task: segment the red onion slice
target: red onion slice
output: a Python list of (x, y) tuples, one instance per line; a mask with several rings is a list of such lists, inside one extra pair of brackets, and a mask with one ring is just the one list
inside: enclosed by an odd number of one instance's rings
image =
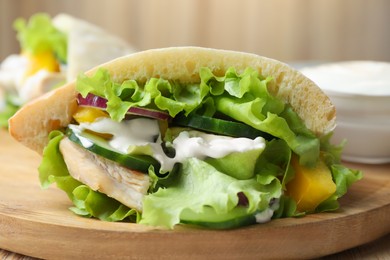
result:
[[(147, 108), (139, 107), (131, 107), (126, 114), (129, 115), (137, 115), (151, 118), (161, 120), (166, 120), (170, 119), (170, 115), (166, 112)], [(77, 99), (79, 106), (100, 108), (105, 110), (107, 107), (107, 101), (106, 99), (89, 93), (84, 99), (80, 93), (77, 98)]]
[(79, 106), (87, 106), (105, 109), (107, 108), (107, 100), (104, 98), (91, 94), (86, 94), (88, 95), (84, 98), (80, 93), (77, 98), (77, 99)]

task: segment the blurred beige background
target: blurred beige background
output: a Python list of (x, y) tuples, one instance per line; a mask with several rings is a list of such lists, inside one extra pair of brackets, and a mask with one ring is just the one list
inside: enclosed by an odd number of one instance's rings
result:
[(385, 0), (0, 0), (0, 59), (19, 50), (12, 24), (17, 17), (29, 17), (36, 12), (46, 12), (53, 16), (61, 12), (65, 12), (93, 23), (125, 39), (140, 50), (161, 47), (185, 45), (194, 45), (252, 52), (285, 61), (319, 60), (323, 61), (363, 59), (390, 61), (390, 0)]

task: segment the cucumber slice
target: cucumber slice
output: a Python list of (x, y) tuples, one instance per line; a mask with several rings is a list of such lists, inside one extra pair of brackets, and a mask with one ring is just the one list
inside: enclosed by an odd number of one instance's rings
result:
[(156, 172), (158, 172), (160, 168), (160, 165), (158, 161), (151, 157), (146, 155), (134, 155), (124, 154), (116, 150), (109, 145), (108, 141), (103, 138), (87, 132), (85, 131), (75, 133), (72, 129), (68, 128), (66, 134), (70, 140), (80, 145), (89, 151), (111, 160), (116, 162), (124, 167), (142, 172), (147, 173), (150, 165), (153, 165)]
[(251, 225), (256, 223), (256, 219), (255, 214), (258, 212), (252, 213), (248, 213), (245, 207), (238, 206), (231, 211), (225, 214), (217, 214), (213, 208), (209, 207), (204, 207), (203, 213), (196, 213), (191, 210), (187, 209), (181, 213), (180, 218), (181, 223), (186, 224), (190, 224), (203, 227), (215, 229), (231, 229), (244, 226)]
[(256, 129), (243, 123), (230, 121), (214, 118), (194, 114), (189, 116), (179, 115), (172, 120), (172, 124), (178, 126), (190, 127), (196, 129), (201, 130), (212, 133), (217, 134), (235, 137), (245, 137), (253, 139), (260, 136), (266, 139), (266, 140), (270, 140), (274, 138), (273, 136), (269, 134)]

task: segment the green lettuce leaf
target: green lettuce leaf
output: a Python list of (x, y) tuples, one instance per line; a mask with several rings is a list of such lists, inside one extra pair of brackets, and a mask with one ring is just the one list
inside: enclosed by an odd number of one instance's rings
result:
[(124, 118), (128, 109), (134, 106), (143, 107), (157, 108), (161, 110), (166, 111), (173, 117), (184, 110), (187, 115), (200, 105), (209, 91), (207, 86), (201, 87), (197, 84), (190, 84), (178, 87), (177, 83), (158, 78), (151, 78), (144, 86), (140, 86), (135, 80), (126, 80), (120, 84), (113, 82), (108, 71), (104, 69), (98, 69), (95, 74), (90, 77), (82, 74), (77, 77), (76, 88), (84, 98), (89, 93), (103, 97), (107, 99), (107, 111), (113, 120), (120, 121)]
[(346, 140), (343, 140), (340, 144), (336, 145), (332, 144), (331, 141), (331, 137), (333, 136), (333, 132), (330, 133), (321, 137), (320, 141), (321, 147), (321, 156), (327, 165), (330, 166), (334, 164), (340, 164), (341, 162), (341, 158), (343, 149), (346, 143)]
[[(151, 103), (151, 99), (150, 94), (143, 91), (134, 80), (129, 80), (125, 81), (121, 84), (116, 83), (111, 80), (111, 77), (108, 71), (104, 69), (98, 69), (95, 74), (91, 77), (81, 74), (78, 77), (76, 84), (76, 88), (80, 94), (84, 97), (89, 93), (106, 98), (107, 100), (107, 111), (113, 120), (117, 121), (121, 121), (130, 107), (135, 106), (145, 106)], [(132, 101), (122, 101), (126, 98)]]
[(217, 169), (217, 170), (237, 179), (243, 180), (252, 178), (255, 174), (255, 168), (256, 162), (260, 155), (263, 151), (263, 149), (254, 149), (244, 152), (237, 152), (229, 154), (224, 157), (220, 158), (208, 158), (204, 160)]
[(263, 185), (257, 182), (254, 178), (247, 180), (238, 180), (220, 172), (206, 162), (193, 158), (185, 161), (181, 170), (174, 176), (170, 177), (168, 188), (159, 188), (157, 192), (147, 195), (143, 202), (142, 224), (171, 228), (180, 222), (180, 216), (184, 210), (189, 210), (196, 213), (202, 213), (205, 207), (210, 207), (214, 209), (216, 214), (224, 214), (236, 208), (238, 201), (237, 193), (242, 192), (248, 199), (247, 213), (253, 213), (268, 208), (272, 198), (278, 198), (281, 194), (281, 185), (278, 179), (274, 178), (268, 185)]
[(258, 181), (265, 178), (269, 178), (269, 176), (277, 177), (282, 180), (282, 187), (285, 191), (285, 186), (288, 181), (292, 179), (294, 175), (290, 164), (292, 153), (290, 149), (285, 141), (281, 139), (273, 139), (267, 143), (264, 151), (261, 155), (256, 163), (255, 167), (255, 171), (257, 175)]
[(87, 217), (95, 217), (107, 221), (119, 221), (127, 219), (135, 222), (139, 217), (136, 211), (125, 206), (119, 202), (99, 192), (93, 190), (76, 180), (70, 175), (59, 148), (59, 143), (65, 135), (59, 131), (52, 131), (49, 136), (50, 141), (44, 150), (42, 161), (38, 169), (39, 173), (39, 177), (42, 188), (48, 188), (51, 184), (56, 183), (57, 187), (64, 191), (68, 196), (75, 206), (70, 208), (70, 210), (79, 215)]
[(248, 68), (240, 77), (240, 88), (248, 91), (240, 96), (226, 95), (216, 99), (216, 105), (218, 110), (231, 117), (237, 120), (245, 123), (255, 128), (268, 133), (276, 137), (283, 139), (294, 152), (300, 156), (300, 163), (304, 165), (314, 165), (319, 156), (320, 142), (312, 132), (307, 129), (303, 122), (293, 110), (287, 105), (273, 96), (268, 92), (267, 85), (273, 78), (262, 79), (258, 73), (252, 69)]
[(314, 165), (319, 158), (320, 143), (314, 134), (311, 133), (293, 110), (268, 92), (267, 85), (272, 79), (268, 78), (264, 79), (254, 70), (248, 67), (242, 74), (238, 75), (232, 68), (227, 71), (224, 77), (211, 76), (212, 74), (208, 68), (204, 68), (200, 74), (202, 82), (225, 82), (225, 92), (214, 97), (216, 110), (236, 120), (244, 123), (264, 132), (285, 140), (291, 149), (300, 156), (300, 163), (304, 165)]
[(339, 145), (335, 145), (330, 142), (333, 133), (329, 133), (331, 134), (326, 135), (321, 138), (321, 156), (325, 162), (331, 170), (333, 180), (336, 185), (336, 192), (325, 201), (318, 206), (315, 211), (318, 212), (333, 211), (339, 208), (339, 204), (338, 199), (345, 195), (349, 187), (355, 182), (363, 178), (363, 172), (359, 170), (351, 169), (341, 164), (341, 157), (343, 148), (346, 142), (344, 139)]
[(295, 201), (291, 198), (287, 196), (283, 195), (282, 195), (279, 200), (279, 206), (274, 213), (273, 218), (272, 216), (273, 219), (291, 217), (300, 217), (305, 215), (305, 213), (297, 213), (297, 205)]
[(53, 52), (59, 59), (62, 63), (66, 63), (67, 59), (67, 35), (57, 29), (52, 23), (50, 16), (44, 13), (39, 13), (34, 15), (29, 19), (28, 23), (22, 18), (16, 19), (14, 23), (14, 27), (17, 32), (17, 37), (20, 43), (22, 51), (27, 51), (33, 54), (48, 51)]
[[(286, 119), (273, 113), (269, 112), (264, 116), (261, 112), (266, 102), (264, 99), (258, 98), (251, 100), (240, 99), (224, 96), (216, 99), (216, 104), (217, 110), (235, 119), (262, 131), (284, 140), (293, 151), (300, 156), (300, 163), (303, 165), (314, 165), (319, 156), (320, 144), (319, 140), (312, 134), (308, 131), (310, 135), (302, 133), (296, 134), (290, 127)], [(302, 122), (300, 122), (301, 126), (297, 127), (299, 129), (305, 128)]]
[(1, 127), (7, 128), (8, 126), (8, 119), (14, 115), (17, 111), (19, 108), (19, 106), (11, 102), (7, 99), (6, 98), (4, 107), (0, 110), (0, 127), (3, 128)]
[(315, 210), (315, 212), (320, 212), (333, 211), (339, 209), (339, 204), (338, 199), (346, 194), (348, 188), (355, 182), (361, 179), (363, 175), (362, 171), (358, 170), (351, 169), (340, 164), (335, 164), (331, 166), (331, 170), (334, 182), (336, 183), (336, 192), (325, 201), (320, 204)]

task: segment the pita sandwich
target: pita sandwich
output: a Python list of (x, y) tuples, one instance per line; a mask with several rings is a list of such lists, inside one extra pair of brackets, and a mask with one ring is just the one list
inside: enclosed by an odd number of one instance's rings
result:
[(41, 184), (47, 186), (54, 181), (65, 191), (76, 206), (73, 211), (77, 214), (113, 221), (128, 219), (141, 224), (170, 228), (178, 224), (188, 224), (212, 228), (235, 228), (250, 224), (267, 222), (273, 218), (285, 217), (337, 209), (339, 178), (351, 178), (349, 184), (361, 177), (361, 173), (342, 166), (338, 155), (329, 143), (329, 137), (335, 126), (335, 109), (327, 96), (312, 81), (282, 62), (253, 54), (196, 47), (177, 47), (144, 51), (118, 58), (98, 66), (78, 78), (26, 105), (10, 119), (10, 133), (15, 139), (44, 156), (39, 169)]

